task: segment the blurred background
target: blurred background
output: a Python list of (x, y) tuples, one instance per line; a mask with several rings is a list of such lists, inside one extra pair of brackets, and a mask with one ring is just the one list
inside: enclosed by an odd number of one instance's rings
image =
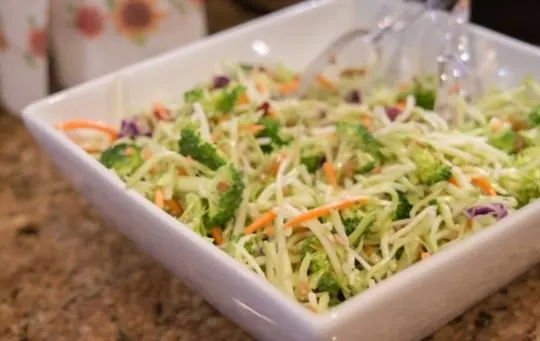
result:
[[(28, 104), (58, 89), (75, 85), (193, 41), (296, 3), (301, 0), (66, 0), (0, 0), (0, 105), (16, 115)], [(409, 0), (429, 3), (444, 1), (447, 9), (460, 8), (470, 12), (470, 21), (533, 44), (540, 44), (540, 31), (532, 29), (540, 9), (540, 0), (517, 0), (513, 1), (497, 0), (471, 0)]]

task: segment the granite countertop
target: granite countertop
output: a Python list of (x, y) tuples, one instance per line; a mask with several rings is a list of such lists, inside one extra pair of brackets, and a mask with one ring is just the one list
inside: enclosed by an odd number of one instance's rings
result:
[[(133, 244), (105, 222), (72, 188), (61, 176), (34, 142), (19, 120), (4, 113), (0, 113), (0, 308), (0, 340), (34, 341), (39, 340), (93, 340), (102, 341), (155, 340), (217, 340), (237, 341), (253, 339), (225, 318), (153, 260), (135, 248)], [(438, 331), (428, 340), (455, 341), (520, 341), (540, 339), (540, 266), (537, 266), (505, 288), (479, 304)], [(210, 22), (211, 32), (255, 16), (230, 6), (224, 1), (209, 2), (209, 17), (218, 13), (231, 22)]]

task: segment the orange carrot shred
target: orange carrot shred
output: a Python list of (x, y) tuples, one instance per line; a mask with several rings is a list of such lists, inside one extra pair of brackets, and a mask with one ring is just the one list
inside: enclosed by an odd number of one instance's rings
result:
[(249, 104), (249, 100), (248, 96), (244, 93), (243, 93), (239, 95), (237, 102), (237, 104), (241, 105), (244, 104)]
[(258, 124), (249, 124), (247, 125), (243, 125), (239, 128), (243, 131), (250, 132), (248, 133), (256, 134), (260, 132), (265, 129), (264, 125)]
[(493, 121), (492, 125), (491, 123), (491, 128), (492, 132), (495, 132), (502, 128), (505, 124), (513, 125), (511, 124), (513, 123), (508, 120), (495, 118)]
[(164, 207), (164, 194), (162, 190), (157, 188), (154, 194), (154, 202), (157, 207), (161, 209), (165, 208)]
[(456, 83), (452, 85), (452, 86), (448, 91), (448, 93), (449, 95), (458, 94), (461, 89), (461, 87), (459, 83)]
[(334, 167), (331, 163), (327, 162), (325, 162), (322, 167), (327, 181), (332, 187), (336, 188), (338, 184), (337, 183), (337, 179), (336, 172)]
[(312, 209), (302, 213), (295, 217), (290, 219), (285, 223), (285, 227), (291, 227), (298, 224), (325, 216), (329, 215), (332, 210), (340, 210), (348, 208), (353, 206), (357, 204), (363, 204), (367, 202), (367, 198), (363, 196), (359, 196), (357, 197), (349, 198), (341, 200)]
[(316, 76), (316, 78), (317, 82), (323, 87), (331, 90), (335, 89), (335, 85), (327, 78), (324, 76), (320, 74)]
[(176, 217), (180, 216), (183, 212), (183, 208), (181, 206), (177, 201), (173, 199), (169, 199), (164, 201), (164, 206), (168, 211), (170, 214)]
[(421, 255), (421, 259), (423, 260), (427, 259), (432, 255), (428, 252), (423, 252)]
[(456, 178), (453, 176), (451, 176), (448, 181), (453, 185), (457, 187), (460, 187), (460, 185)]
[(283, 84), (281, 84), (279, 88), (279, 92), (283, 95), (285, 95), (293, 93), (298, 88), (299, 84), (299, 83), (297, 79), (293, 79), (287, 83)]
[(406, 105), (406, 102), (402, 100), (401, 100), (397, 102), (395, 106), (397, 109), (401, 110), (401, 111), (405, 109)]
[(230, 120), (230, 116), (226, 115), (221, 115), (219, 116), (213, 117), (213, 121), (214, 120), (219, 123), (224, 122)]
[(153, 106), (153, 112), (155, 117), (161, 120), (165, 120), (169, 118), (169, 113), (167, 109), (160, 103), (158, 102), (154, 102), (152, 106)]
[(221, 245), (225, 242), (224, 241), (222, 234), (222, 230), (221, 228), (216, 226), (211, 229), (211, 235), (217, 245)]
[(147, 160), (151, 158), (152, 156), (152, 152), (150, 150), (146, 149), (145, 148), (142, 152), (142, 155), (143, 159)]
[(473, 223), (472, 219), (468, 219), (466, 223), (466, 229), (468, 229), (468, 230), (472, 229), (473, 225)]
[(474, 186), (479, 188), (483, 193), (489, 196), (497, 196), (497, 194), (491, 185), (485, 178), (481, 177), (472, 177), (471, 182)]
[(111, 142), (117, 139), (118, 134), (117, 130), (101, 122), (96, 121), (84, 120), (73, 120), (69, 121), (63, 122), (57, 125), (56, 128), (65, 132), (73, 130), (82, 129), (91, 129), (95, 130), (100, 131), (109, 135), (109, 138)]
[(364, 245), (363, 248), (364, 253), (369, 257), (373, 252), (373, 247), (370, 245)]
[(257, 91), (261, 94), (265, 94), (267, 91), (266, 87), (262, 84), (258, 82), (255, 85)]
[(372, 121), (370, 117), (366, 116), (359, 117), (361, 122), (363, 126), (364, 125), (368, 131), (371, 131), (372, 129)]
[(264, 227), (269, 224), (275, 219), (276, 215), (273, 211), (269, 211), (264, 214), (258, 218), (253, 221), (250, 225), (246, 227), (244, 234), (251, 234), (263, 227)]
[(399, 91), (403, 92), (408, 90), (410, 87), (411, 86), (407, 83), (403, 83), (399, 84)]

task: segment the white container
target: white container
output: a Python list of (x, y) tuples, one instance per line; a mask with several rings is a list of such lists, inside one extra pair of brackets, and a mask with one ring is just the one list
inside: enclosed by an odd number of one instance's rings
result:
[(11, 113), (20, 113), (25, 106), (34, 101), (48, 95), (47, 27), (48, 21), (47, 10), (48, 0), (23, 1), (19, 0), (0, 0), (0, 106), (5, 106)]
[(55, 61), (56, 75), (63, 86), (72, 86), (161, 53), (198, 39), (206, 35), (206, 24), (203, 0), (51, 0), (51, 46)]
[[(139, 195), (125, 189), (125, 185), (110, 172), (54, 128), (54, 124), (71, 119), (94, 119), (116, 124), (118, 111), (147, 105), (157, 97), (165, 101), (173, 99), (196, 83), (211, 76), (214, 65), (221, 60), (234, 59), (250, 62), (280, 60), (293, 67), (301, 68), (330, 40), (352, 26), (356, 17), (367, 23), (375, 11), (375, 2), (368, 0), (327, 0), (307, 2), (211, 37), (170, 53), (108, 75), (42, 100), (26, 108), (23, 117), (28, 128), (66, 176), (87, 199), (136, 244), (154, 257), (222, 312), (260, 340), (287, 341), (335, 340), (340, 341), (398, 341), (416, 340), (432, 332), (482, 298), (504, 285), (540, 259), (540, 201), (532, 204), (488, 229), (481, 231), (452, 247), (399, 273), (326, 313), (318, 315), (298, 305), (273, 286), (213, 246)], [(531, 74), (540, 78), (540, 50), (484, 29), (473, 27), (480, 60), (494, 56), (498, 66), (512, 69), (517, 77)], [(422, 55), (436, 56), (433, 32), (428, 19), (415, 26), (412, 37), (421, 38)]]

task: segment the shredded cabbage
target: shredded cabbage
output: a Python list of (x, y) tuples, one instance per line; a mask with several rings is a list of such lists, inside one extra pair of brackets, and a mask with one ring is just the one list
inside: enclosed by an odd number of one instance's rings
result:
[[(361, 84), (366, 72), (345, 72), (337, 80), (320, 79), (305, 98), (297, 99), (289, 96), (297, 81), (297, 74), (281, 65), (276, 67), (245, 64), (229, 64), (222, 75), (187, 92), (181, 106), (156, 113), (156, 109), (125, 119), (129, 124), (129, 133), (95, 156), (132, 188), (281, 290), (293, 299), (317, 312), (323, 312), (476, 231), (487, 227), (540, 196), (540, 171), (532, 156), (540, 155), (537, 145), (539, 85), (530, 79), (510, 91), (491, 91), (473, 104), (455, 96), (450, 103), (456, 119), (446, 120), (433, 111), (435, 91), (428, 81), (420, 79), (393, 87), (353, 88), (353, 84)], [(348, 200), (350, 204), (327, 209), (318, 209), (332, 203), (342, 203)], [(299, 215), (306, 218), (293, 226), (286, 224)], [(122, 143), (123, 153), (111, 148)], [(190, 132), (190, 142), (180, 138)], [(140, 159), (127, 159), (140, 152)], [(134, 125), (143, 121), (145, 130)], [(216, 221), (222, 222), (222, 226), (209, 226)]]

